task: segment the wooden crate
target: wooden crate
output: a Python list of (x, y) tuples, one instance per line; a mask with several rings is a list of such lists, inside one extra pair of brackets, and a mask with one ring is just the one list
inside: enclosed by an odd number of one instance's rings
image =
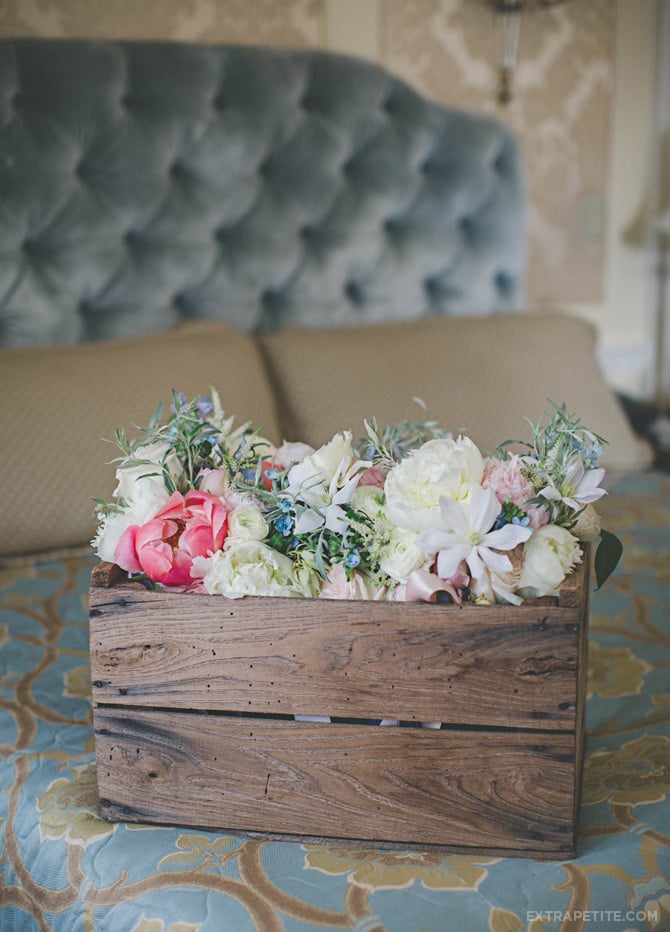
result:
[[(107, 819), (174, 824), (293, 840), (341, 840), (346, 843), (540, 857), (573, 857), (582, 760), (588, 604), (587, 565), (567, 580), (558, 599), (544, 599), (518, 607), (355, 602), (250, 597), (239, 599), (149, 591), (106, 563), (93, 571), (90, 593), (90, 642), (100, 811)], [(296, 722), (293, 715), (330, 715), (332, 723)], [(395, 717), (408, 726), (382, 727), (369, 721)], [(443, 722), (440, 730), (422, 729), (420, 722)]]

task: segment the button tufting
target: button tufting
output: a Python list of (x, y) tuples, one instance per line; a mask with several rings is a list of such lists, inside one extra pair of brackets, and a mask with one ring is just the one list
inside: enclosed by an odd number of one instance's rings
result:
[(277, 292), (271, 288), (267, 288), (260, 293), (260, 301), (264, 307), (272, 307), (277, 305), (279, 301), (279, 296)]
[(358, 283), (352, 280), (346, 283), (344, 290), (345, 295), (352, 304), (359, 305), (363, 303), (364, 299), (363, 287)]
[(514, 294), (515, 288), (515, 280), (512, 274), (503, 270), (499, 270), (494, 276), (494, 281), (495, 287), (499, 295), (506, 298), (510, 297)]
[(134, 248), (139, 242), (141, 238), (139, 233), (133, 230), (129, 230), (123, 235), (122, 239), (125, 245), (129, 248)]

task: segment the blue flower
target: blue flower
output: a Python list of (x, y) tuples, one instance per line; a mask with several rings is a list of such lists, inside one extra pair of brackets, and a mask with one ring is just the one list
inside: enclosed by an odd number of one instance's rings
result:
[(173, 413), (182, 413), (188, 405), (187, 396), (182, 392), (176, 392), (175, 394), (177, 399), (179, 403), (179, 407), (178, 412), (173, 402), (171, 409)]
[(347, 556), (345, 561), (345, 565), (350, 568), (354, 568), (358, 566), (361, 561), (361, 557), (358, 548), (353, 548)]
[(528, 515), (524, 515), (521, 519), (517, 516), (513, 516), (511, 522), (514, 525), (525, 527), (529, 526), (529, 519)]
[(265, 470), (263, 474), (268, 480), (273, 481), (277, 479), (279, 475), (278, 471), (274, 468), (270, 468)]
[(288, 537), (292, 530), (294, 523), (292, 518), (290, 515), (286, 515), (276, 520), (275, 525), (276, 529), (285, 537)]
[(197, 404), (198, 409), (201, 416), (205, 417), (213, 413), (214, 409), (210, 396), (204, 396), (198, 399)]
[(279, 507), (282, 512), (286, 513), (290, 512), (292, 508), (292, 503), (288, 500), (285, 499), (279, 502)]

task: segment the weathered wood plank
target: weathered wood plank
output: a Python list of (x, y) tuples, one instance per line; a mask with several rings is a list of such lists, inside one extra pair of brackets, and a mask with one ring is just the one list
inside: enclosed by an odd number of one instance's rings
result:
[(544, 606), (463, 606), (254, 598), (227, 600), (214, 597), (147, 591), (136, 585), (122, 584), (109, 589), (92, 589), (90, 635), (93, 698), (101, 703), (264, 713), (270, 712), (505, 726), (566, 729), (575, 727), (577, 673), (581, 625), (579, 609)]
[(298, 723), (287, 721), (139, 709), (121, 710), (108, 707), (95, 709), (96, 742), (101, 813), (110, 819), (196, 825), (203, 828), (380, 841), (570, 855), (574, 847), (573, 815), (575, 792), (575, 735), (455, 730), (428, 731), (420, 729)]

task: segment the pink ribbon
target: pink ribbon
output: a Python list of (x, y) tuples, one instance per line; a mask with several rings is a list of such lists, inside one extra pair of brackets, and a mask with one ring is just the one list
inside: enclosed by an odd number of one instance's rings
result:
[(454, 604), (460, 605), (463, 600), (454, 586), (430, 572), (420, 569), (412, 572), (406, 583), (405, 600), (410, 602), (423, 601), (435, 603), (439, 592), (447, 592), (451, 597)]

